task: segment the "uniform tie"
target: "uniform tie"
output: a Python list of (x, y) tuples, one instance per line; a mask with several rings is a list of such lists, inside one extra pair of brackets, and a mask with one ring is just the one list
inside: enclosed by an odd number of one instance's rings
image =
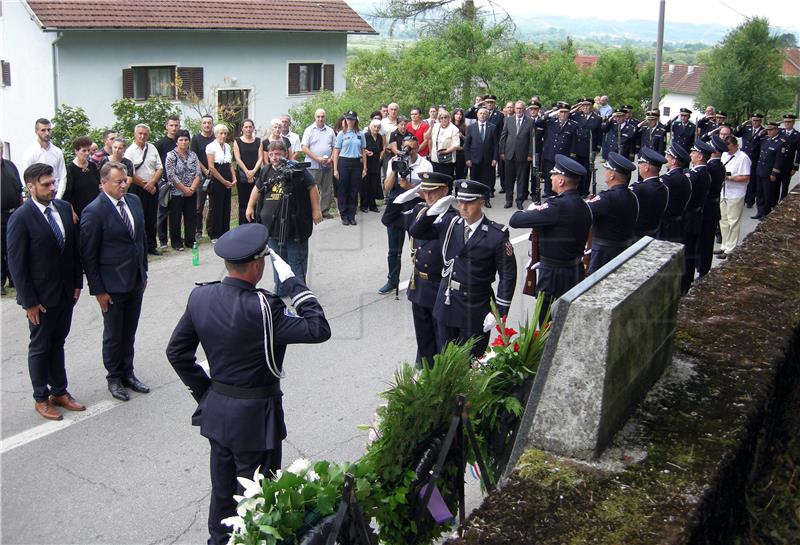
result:
[(123, 199), (120, 199), (117, 204), (122, 219), (128, 231), (131, 238), (135, 240), (135, 235), (133, 227), (126, 211), (125, 210), (125, 203)]
[(471, 231), (471, 229), (469, 226), (465, 226), (464, 233), (464, 244), (466, 244), (468, 242)]
[(44, 211), (44, 213), (56, 238), (59, 248), (59, 249), (63, 251), (65, 242), (64, 235), (61, 230), (58, 224), (52, 214), (52, 209), (48, 206)]

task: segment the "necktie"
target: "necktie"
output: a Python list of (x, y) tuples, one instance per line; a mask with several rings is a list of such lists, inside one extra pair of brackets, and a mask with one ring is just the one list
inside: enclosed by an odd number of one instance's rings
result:
[(45, 215), (56, 238), (57, 242), (59, 246), (59, 249), (63, 251), (65, 242), (64, 236), (58, 224), (52, 214), (52, 209), (48, 206), (44, 211)]
[(468, 226), (465, 226), (464, 233), (464, 244), (466, 244), (468, 242), (471, 230), (472, 229)]
[(517, 120), (517, 133), (519, 133), (521, 126), (522, 118), (518, 117)]
[(125, 210), (125, 204), (124, 200), (120, 199), (117, 204), (122, 220), (126, 227), (128, 231), (131, 238), (135, 240), (135, 236), (133, 227), (126, 211)]
[(480, 137), (481, 141), (484, 141), (485, 137), (485, 124), (481, 123), (480, 126)]

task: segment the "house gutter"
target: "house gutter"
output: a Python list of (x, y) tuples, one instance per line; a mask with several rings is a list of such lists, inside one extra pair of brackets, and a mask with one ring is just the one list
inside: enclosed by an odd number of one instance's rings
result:
[(58, 44), (63, 36), (63, 33), (59, 31), (56, 36), (51, 45), (52, 51), (53, 79), (54, 113), (58, 111), (60, 102), (59, 89), (59, 57)]

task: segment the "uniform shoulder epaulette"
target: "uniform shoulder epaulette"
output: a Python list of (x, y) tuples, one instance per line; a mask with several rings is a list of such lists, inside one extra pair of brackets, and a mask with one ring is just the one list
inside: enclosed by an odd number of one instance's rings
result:
[(503, 224), (498, 223), (492, 220), (489, 220), (489, 224), (496, 229), (502, 232), (508, 232), (508, 226)]
[(204, 286), (222, 283), (219, 281), (210, 281), (208, 282), (195, 282), (195, 286), (199, 287)]

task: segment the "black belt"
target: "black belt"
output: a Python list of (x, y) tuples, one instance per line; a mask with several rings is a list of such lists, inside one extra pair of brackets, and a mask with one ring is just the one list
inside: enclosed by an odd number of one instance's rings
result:
[(541, 265), (556, 268), (569, 268), (574, 267), (580, 264), (583, 258), (579, 257), (569, 260), (559, 260), (548, 258), (544, 256), (540, 256), (540, 261)]
[(622, 241), (616, 240), (605, 239), (597, 237), (592, 237), (592, 245), (595, 245), (614, 248), (627, 248), (632, 243), (630, 240), (626, 240)]
[(211, 388), (216, 392), (225, 396), (237, 399), (265, 399), (282, 395), (279, 382), (274, 383), (267, 386), (250, 388), (245, 388), (233, 386), (218, 382), (212, 380)]
[(354, 161), (362, 162), (360, 157), (352, 157), (354, 158), (348, 157), (341, 157), (340, 155), (339, 160)]

